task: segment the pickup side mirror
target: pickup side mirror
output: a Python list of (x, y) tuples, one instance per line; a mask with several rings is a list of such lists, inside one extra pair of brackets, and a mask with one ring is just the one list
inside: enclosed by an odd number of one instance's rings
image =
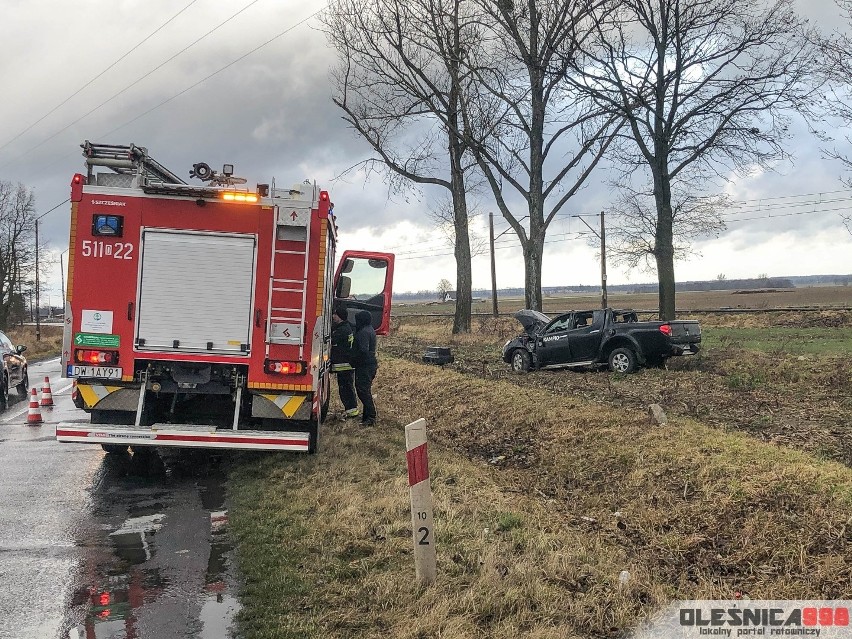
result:
[(19, 354), (21, 354), (28, 349), (26, 345), (18, 345), (15, 350)]

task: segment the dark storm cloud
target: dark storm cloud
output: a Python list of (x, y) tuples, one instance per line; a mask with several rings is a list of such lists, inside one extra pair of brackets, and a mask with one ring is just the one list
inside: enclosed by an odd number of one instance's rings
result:
[[(0, 152), (0, 176), (35, 187), (40, 211), (66, 199), (71, 174), (83, 168), (79, 145), (84, 139), (114, 143), (134, 143), (146, 146), (154, 157), (186, 178), (193, 162), (205, 161), (216, 167), (227, 161), (253, 183), (277, 179), (281, 185), (313, 178), (328, 187), (332, 178), (366, 157), (365, 145), (348, 131), (331, 101), (328, 71), (334, 60), (323, 33), (304, 25), (162, 106), (158, 106), (322, 6), (285, 11), (274, 3), (262, 2), (91, 115), (42, 144), (48, 138), (156, 66), (227, 17), (236, 9), (189, 12), (127, 59), (60, 110)], [(121, 33), (123, 44), (109, 50), (97, 39), (72, 37), (57, 30), (26, 47), (24, 33), (34, 33), (39, 4), (16, 6), (11, 15), (18, 26), (19, 38), (6, 42), (2, 78), (19, 77), (12, 101), (6, 101), (0, 123), (0, 144), (4, 143), (73, 92), (178, 8), (162, 2), (160, 14), (145, 12), (158, 18), (128, 22), (128, 16), (138, 15), (139, 3), (124, 2), (101, 14), (102, 23), (71, 13), (65, 17), (87, 32)], [(352, 201), (346, 203), (348, 209), (368, 211), (362, 225), (382, 224), (385, 213), (384, 192), (365, 191), (356, 178), (338, 186)], [(57, 247), (67, 242), (67, 214), (58, 211), (43, 220), (44, 236)], [(47, 86), (22, 73), (20, 66), (35, 66), (38, 52), (45, 56), (37, 73), (57, 79)], [(74, 44), (67, 58), (48, 55), (70, 46)], [(14, 50), (24, 49), (14, 64)], [(103, 4), (89, 2), (89, 9)]]

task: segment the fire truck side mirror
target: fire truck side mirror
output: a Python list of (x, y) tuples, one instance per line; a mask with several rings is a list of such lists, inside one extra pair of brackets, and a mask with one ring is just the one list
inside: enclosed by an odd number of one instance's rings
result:
[(351, 284), (351, 278), (345, 275), (341, 275), (338, 282), (337, 287), (336, 297), (341, 299), (345, 299), (350, 296)]

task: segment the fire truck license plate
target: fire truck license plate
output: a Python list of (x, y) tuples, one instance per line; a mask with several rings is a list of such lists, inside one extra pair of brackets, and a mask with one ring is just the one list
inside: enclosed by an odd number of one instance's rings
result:
[(122, 368), (110, 367), (78, 366), (73, 366), (72, 377), (94, 378), (121, 379), (122, 377)]

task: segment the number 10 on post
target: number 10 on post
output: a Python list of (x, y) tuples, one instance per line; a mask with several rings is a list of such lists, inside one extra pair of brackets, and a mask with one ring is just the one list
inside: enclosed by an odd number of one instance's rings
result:
[(406, 442), (406, 453), (410, 493), (416, 577), (419, 583), (426, 585), (434, 583), (436, 579), (436, 551), (434, 533), (433, 508), (426, 439), (426, 423), (423, 418), (405, 426)]

